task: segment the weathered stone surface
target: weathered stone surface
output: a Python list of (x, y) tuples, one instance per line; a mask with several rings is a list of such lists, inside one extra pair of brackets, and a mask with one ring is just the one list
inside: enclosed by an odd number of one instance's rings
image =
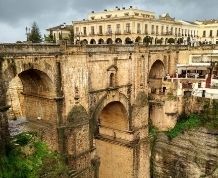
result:
[(158, 134), (158, 136), (154, 147), (153, 148), (153, 156), (152, 154), (153, 162), (153, 177), (158, 178), (170, 178), (168, 177), (177, 178), (197, 178), (201, 177), (214, 178), (218, 178), (218, 132), (211, 132), (201, 127), (200, 129), (187, 132), (175, 138), (170, 141), (164, 133)]

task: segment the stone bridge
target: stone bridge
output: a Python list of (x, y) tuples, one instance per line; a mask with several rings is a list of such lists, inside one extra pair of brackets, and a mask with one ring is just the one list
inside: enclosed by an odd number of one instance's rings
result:
[(25, 117), (28, 121), (28, 129), (37, 131), (53, 150), (57, 150), (65, 156), (74, 173), (83, 177), (97, 177), (104, 178), (133, 177), (148, 178), (150, 173), (150, 147), (148, 133), (148, 124), (150, 120), (161, 127), (167, 127), (176, 121), (177, 112), (173, 107), (176, 103), (166, 102), (161, 103), (148, 101), (150, 91), (156, 89), (161, 89), (163, 84), (162, 79), (166, 74), (174, 75), (176, 71), (176, 64), (187, 59), (192, 54), (210, 52), (218, 48), (217, 46), (192, 47), (184, 46), (152, 46), (148, 47), (139, 45), (96, 45), (78, 46), (38, 44), (0, 44), (1, 73), (4, 77), (4, 81), (7, 89), (7, 103), (11, 106), (7, 113), (10, 118), (18, 118)]

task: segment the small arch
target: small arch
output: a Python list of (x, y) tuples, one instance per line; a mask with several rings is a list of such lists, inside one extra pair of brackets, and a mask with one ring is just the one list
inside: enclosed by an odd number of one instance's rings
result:
[(98, 41), (98, 44), (104, 44), (104, 41), (101, 37)]
[(142, 38), (138, 36), (135, 40), (136, 43), (141, 43), (142, 42)]
[(113, 73), (111, 73), (110, 76), (109, 82), (110, 80), (109, 85), (110, 87), (114, 87), (115, 85), (115, 74)]
[(146, 44), (147, 44), (147, 45), (152, 43), (152, 37), (148, 36), (146, 36), (145, 38), (144, 36), (143, 43)]
[(131, 39), (128, 37), (125, 39), (125, 44), (132, 44), (133, 43)]
[(81, 44), (83, 45), (87, 45), (88, 43), (88, 42), (85, 38), (82, 42), (81, 40)]
[(165, 39), (165, 44), (169, 43), (168, 42), (168, 38)]
[(107, 44), (112, 44), (113, 42), (111, 38), (108, 38), (107, 40)]
[(67, 117), (68, 123), (70, 123), (75, 125), (76, 124), (81, 124), (83, 122), (87, 122), (89, 120), (88, 117), (88, 113), (87, 113), (85, 108), (81, 105), (75, 105), (71, 110), (68, 115)]
[(115, 43), (120, 44), (122, 44), (122, 40), (120, 38), (116, 38)]
[(91, 39), (90, 42), (90, 44), (96, 44), (96, 41), (93, 39)]

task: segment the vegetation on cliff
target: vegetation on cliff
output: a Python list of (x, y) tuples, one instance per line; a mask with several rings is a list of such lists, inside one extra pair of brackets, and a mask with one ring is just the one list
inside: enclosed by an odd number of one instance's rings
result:
[(176, 126), (172, 129), (167, 132), (166, 131), (167, 136), (171, 139), (174, 138), (180, 134), (183, 133), (188, 130), (200, 127), (204, 127), (210, 130), (216, 130), (218, 127), (218, 100), (214, 100), (211, 102), (206, 102), (202, 103), (203, 105), (203, 110), (200, 112), (196, 113), (192, 113), (188, 115), (187, 115), (183, 113), (183, 114), (179, 116)]
[(38, 138), (35, 133), (31, 133), (22, 133), (16, 136), (11, 140), (9, 148), (7, 153), (4, 157), (0, 158), (0, 177), (3, 178), (33, 178), (44, 177), (48, 178), (59, 177), (67, 177), (66, 172), (68, 172), (63, 160), (61, 158), (59, 154), (51, 151), (48, 149), (47, 145)]

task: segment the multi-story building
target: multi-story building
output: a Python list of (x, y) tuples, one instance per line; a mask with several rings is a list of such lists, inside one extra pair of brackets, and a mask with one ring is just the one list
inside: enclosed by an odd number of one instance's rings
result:
[[(76, 44), (80, 43), (87, 44), (112, 44), (116, 43), (123, 44), (139, 43), (156, 44), (167, 44), (172, 43), (177, 44), (177, 43), (198, 45), (205, 44), (218, 44), (218, 20), (212, 20), (198, 21), (192, 22), (181, 20), (177, 20), (171, 17), (168, 13), (158, 16), (153, 12), (140, 10), (131, 6), (128, 8), (120, 8), (116, 7), (115, 9), (111, 10), (106, 9), (102, 12), (96, 12), (92, 11), (88, 16), (88, 18), (81, 21), (73, 21), (73, 25), (59, 25), (59, 26), (47, 29), (47, 30), (51, 32), (57, 41), (64, 39), (69, 39), (70, 35), (74, 37), (74, 43)], [(74, 31), (74, 35), (72, 35), (72, 31)]]
[(73, 26), (71, 25), (66, 25), (65, 23), (51, 28), (45, 29), (51, 34), (52, 34), (53, 39), (56, 43), (57, 42), (61, 40), (70, 40), (73, 30)]
[[(117, 6), (115, 10), (104, 10), (104, 12), (97, 12), (92, 11), (92, 13), (88, 15), (88, 19), (84, 19), (81, 21), (74, 21), (74, 35), (75, 37), (74, 42), (76, 43), (81, 42), (89, 44), (108, 44), (117, 43), (128, 44), (136, 42), (141, 43), (160, 44), (177, 43), (179, 38), (183, 39), (182, 42), (197, 41), (199, 32), (199, 25), (195, 23), (183, 21), (175, 20), (175, 18), (170, 17), (168, 13), (161, 15), (157, 18), (155, 13), (147, 11), (137, 9), (130, 6), (128, 9), (124, 8), (118, 8)], [(168, 41), (171, 37), (172, 39)]]
[(195, 22), (197, 25), (198, 23), (200, 35), (200, 41), (206, 44), (208, 43), (211, 44), (218, 44), (218, 20), (210, 19), (212, 20), (198, 21)]

